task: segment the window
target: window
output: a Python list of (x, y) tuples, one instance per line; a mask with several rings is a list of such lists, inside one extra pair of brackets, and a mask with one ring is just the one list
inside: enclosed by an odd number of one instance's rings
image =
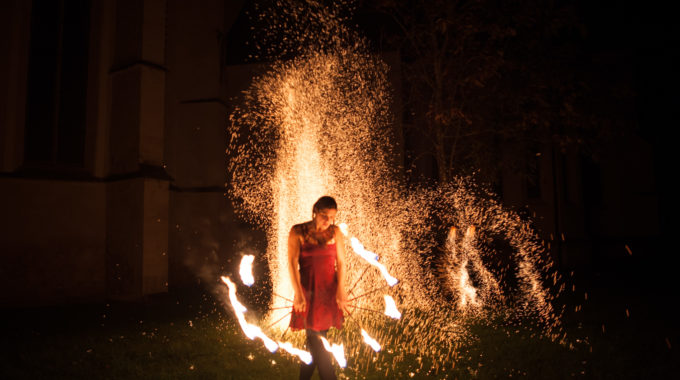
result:
[(25, 136), (25, 162), (28, 166), (69, 167), (82, 168), (84, 164), (86, 107), (90, 10), (90, 0), (34, 0), (32, 10), (27, 92)]

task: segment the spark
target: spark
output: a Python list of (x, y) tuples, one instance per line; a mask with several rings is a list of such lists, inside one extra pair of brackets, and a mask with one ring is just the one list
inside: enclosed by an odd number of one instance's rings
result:
[(362, 294), (349, 299), (348, 301), (353, 301), (367, 296), (377, 292), (386, 288), (386, 285), (382, 285), (373, 289)]

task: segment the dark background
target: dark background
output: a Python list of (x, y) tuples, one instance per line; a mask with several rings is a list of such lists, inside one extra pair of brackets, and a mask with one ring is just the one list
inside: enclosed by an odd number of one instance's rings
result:
[[(15, 342), (36, 342), (21, 354), (31, 356), (44, 343), (34, 329), (45, 333), (103, 322), (98, 319), (110, 304), (120, 308), (120, 325), (139, 322), (138, 311), (152, 314), (160, 298), (173, 307), (185, 295), (203, 306), (221, 274), (234, 273), (241, 254), (262, 254), (266, 248), (265, 233), (239, 217), (224, 187), (229, 185), (226, 154), (228, 117), (255, 74), (264, 71), (271, 58), (258, 56), (251, 42), (264, 26), (251, 17), (274, 2), (229, 1), (43, 0), (12, 0), (0, 5), (0, 166), (0, 305)], [(550, 252), (568, 287), (562, 300), (571, 307), (584, 304), (586, 317), (568, 313), (569, 323), (604, 326), (634, 340), (603, 341), (604, 353), (619, 342), (650, 345), (624, 348), (633, 356), (647, 352), (668, 366), (679, 345), (674, 306), (677, 300), (676, 261), (676, 129), (679, 105), (679, 38), (677, 16), (669, 2), (595, 1), (528, 1), (483, 3), (498, 20), (513, 16), (493, 12), (515, 3), (531, 9), (567, 8), (574, 16), (564, 30), (579, 30), (547, 39), (574, 52), (559, 75), (582, 78), (591, 89), (578, 111), (584, 119), (595, 114), (606, 122), (563, 133), (559, 139), (518, 146), (508, 161), (544, 154), (533, 163), (542, 169), (482, 168), (478, 174), (505, 205), (534, 221), (540, 237), (553, 246)], [(433, 148), (426, 140), (416, 140), (424, 113), (410, 102), (408, 65), (416, 60), (386, 8), (424, 2), (359, 1), (352, 20), (368, 40), (369, 47), (391, 66), (389, 77), (395, 89), (395, 132), (401, 137), (405, 183), (442, 183), (434, 160), (418, 161), (412, 158)], [(561, 62), (551, 49), (531, 50), (526, 62), (544, 54), (547, 62)], [(581, 139), (589, 144), (560, 146), (560, 141)], [(516, 65), (524, 62), (514, 50), (507, 48)], [(545, 99), (548, 104), (560, 104), (560, 99)], [(644, 364), (631, 364), (642, 373)], [(486, 100), (485, 88), (476, 93)]]
[[(84, 1), (36, 2), (6, 2), (3, 21), (4, 83), (9, 90), (3, 100), (3, 165), (0, 182), (7, 211), (3, 214), (5, 275), (32, 278), (24, 295), (5, 295), (3, 306), (58, 303), (114, 297), (133, 298), (165, 288), (193, 286), (197, 280), (188, 246), (208, 246), (217, 263), (235, 256), (240, 239), (262, 239), (237, 217), (222, 188), (227, 181), (224, 157), (226, 116), (238, 102), (239, 91), (246, 87), (251, 76), (272, 60), (253, 49), (264, 23), (252, 17), (273, 2), (195, 3), (183, 21), (183, 5), (170, 1), (145, 10), (131, 0), (100, 4)], [(568, 9), (574, 17), (548, 42), (571, 47), (568, 73), (596, 90), (588, 92), (581, 115), (599, 114), (609, 123), (601, 137), (598, 125), (562, 134), (561, 138), (589, 140), (586, 148), (548, 144), (543, 157), (554, 154), (548, 172), (525, 171), (518, 174), (570, 188), (581, 200), (575, 217), (565, 216), (564, 194), (540, 195), (541, 189), (523, 179), (518, 197), (505, 191), (515, 173), (504, 168), (477, 172), (509, 207), (536, 218), (538, 231), (546, 241), (566, 232), (567, 242), (555, 241), (554, 257), (563, 272), (574, 270), (586, 279), (604, 276), (640, 290), (674, 297), (675, 167), (675, 141), (672, 134), (678, 110), (678, 26), (670, 6), (659, 3), (640, 4), (626, 1), (559, 1), (546, 3), (526, 1), (523, 9)], [(390, 63), (398, 103), (396, 129), (406, 137), (403, 148), (406, 181), (442, 182), (434, 161), (415, 162), (412, 158), (432, 147), (410, 136), (419, 131), (423, 110), (409, 104), (408, 87), (415, 80), (404, 75), (414, 57), (390, 10), (412, 8), (414, 13), (431, 11), (438, 4), (423, 2), (358, 1), (351, 20), (368, 40), (368, 46)], [(140, 241), (156, 241), (166, 259), (154, 290), (144, 290), (146, 248), (140, 248)], [(150, 214), (158, 215), (161, 235), (137, 235)], [(62, 275), (49, 274), (64, 289), (54, 294), (40, 277), (55, 264)], [(158, 204), (149, 201), (149, 183), (159, 183), (165, 200)], [(512, 159), (533, 155), (536, 145), (520, 145)], [(576, 162), (578, 178), (567, 178), (561, 166)], [(496, 15), (493, 2), (487, 2), (491, 24), (509, 15)], [(606, 225), (623, 219), (626, 228), (609, 231)], [(210, 213), (188, 207), (201, 198)], [(113, 285), (120, 276), (135, 278), (121, 288)], [(214, 27), (202, 25), (206, 14), (214, 15)], [(210, 137), (196, 137), (202, 125), (211, 132)], [(620, 199), (608, 206), (606, 218), (600, 212), (610, 198)], [(530, 50), (525, 59), (553, 52)], [(121, 228), (130, 216), (137, 221), (134, 227)], [(97, 224), (90, 237), (81, 227)], [(42, 226), (60, 225), (46, 236)], [(184, 225), (194, 236), (180, 237)], [(655, 210), (637, 203), (642, 196)], [(65, 252), (61, 256), (47, 253), (52, 249)], [(630, 162), (639, 164), (628, 176)], [(84, 283), (67, 274), (73, 270)], [(643, 190), (631, 190), (637, 182)], [(499, 10), (510, 3), (498, 2)], [(58, 231), (61, 227), (79, 232)], [(128, 262), (122, 270), (120, 260)]]

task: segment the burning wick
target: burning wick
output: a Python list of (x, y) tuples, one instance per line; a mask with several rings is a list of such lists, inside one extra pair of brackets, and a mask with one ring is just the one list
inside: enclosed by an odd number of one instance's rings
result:
[(292, 346), (292, 344), (288, 342), (282, 343), (283, 342), (278, 342), (279, 347), (283, 349), (293, 355), (299, 357), (301, 361), (308, 365), (312, 363), (312, 357), (310, 353), (306, 351), (298, 349)]
[(254, 284), (254, 278), (252, 272), (252, 264), (254, 260), (254, 255), (246, 255), (242, 257), (240, 264), (239, 274), (244, 285), (250, 286)]
[(384, 295), (385, 303), (385, 310), (384, 314), (390, 317), (395, 319), (399, 319), (401, 318), (401, 314), (397, 308), (395, 302), (392, 297), (388, 295)]
[(364, 342), (368, 344), (375, 352), (380, 352), (381, 348), (380, 344), (374, 339), (370, 337), (366, 331), (362, 329), (361, 333), (364, 339)]
[(325, 337), (320, 337), (325, 349), (333, 355), (338, 364), (341, 368), (345, 368), (347, 363), (345, 358), (343, 345), (332, 344), (331, 346)]
[(221, 279), (227, 286), (229, 290), (229, 295), (230, 301), (238, 321), (243, 331), (248, 338), (252, 340), (259, 337), (263, 342), (265, 346), (270, 352), (274, 352), (278, 349), (279, 345), (264, 334), (259, 327), (249, 324), (245, 319), (244, 313), (248, 310), (244, 305), (240, 303), (236, 297), (236, 286), (228, 277), (222, 276)]

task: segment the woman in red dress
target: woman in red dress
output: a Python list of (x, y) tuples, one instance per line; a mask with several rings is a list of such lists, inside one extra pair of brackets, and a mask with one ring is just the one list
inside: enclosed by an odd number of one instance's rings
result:
[(324, 348), (320, 337), (325, 337), (329, 327), (341, 328), (344, 319), (343, 311), (347, 312), (347, 297), (344, 287), (345, 261), (344, 242), (343, 235), (334, 224), (338, 206), (332, 197), (323, 196), (315, 203), (313, 209), (313, 217), (311, 221), (293, 226), (290, 232), (288, 242), (288, 257), (289, 271), (295, 295), (290, 325), (291, 329), (305, 329), (307, 336), (307, 348), (313, 357), (311, 365), (301, 364), (300, 379), (310, 379), (316, 367), (322, 380), (336, 379), (329, 354)]

